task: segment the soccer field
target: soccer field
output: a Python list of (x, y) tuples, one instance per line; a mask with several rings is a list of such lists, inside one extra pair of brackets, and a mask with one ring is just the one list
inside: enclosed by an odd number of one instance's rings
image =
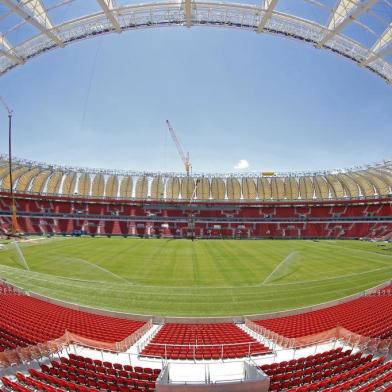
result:
[(392, 247), (388, 245), (381, 246), (374, 243), (352, 241), (265, 240), (261, 241), (239, 240), (200, 240), (192, 242), (188, 240), (111, 238), (54, 238), (21, 243), (20, 247), (30, 270), (23, 266), (21, 255), (13, 244), (8, 244), (0, 253), (0, 276), (23, 288), (52, 297), (80, 304), (109, 309), (144, 314), (179, 316), (212, 316), (245, 315), (269, 312), (315, 304), (343, 297), (374, 286), (392, 278)]

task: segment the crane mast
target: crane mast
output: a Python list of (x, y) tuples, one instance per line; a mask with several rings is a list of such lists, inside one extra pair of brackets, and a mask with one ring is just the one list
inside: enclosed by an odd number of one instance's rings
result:
[(187, 176), (189, 176), (191, 169), (192, 166), (190, 162), (189, 153), (184, 153), (181, 143), (180, 143), (176, 134), (174, 130), (169, 121), (170, 120), (166, 120), (166, 123), (173, 141), (176, 146), (177, 150), (184, 165), (184, 166)]
[(15, 200), (13, 187), (14, 183), (13, 181), (12, 166), (12, 123), (13, 111), (7, 104), (4, 99), (0, 95), (0, 102), (6, 110), (8, 114), (8, 166), (10, 186), (9, 191), (10, 196), (11, 200), (11, 211), (12, 215), (11, 224), (11, 236), (15, 236), (19, 232), (19, 228), (17, 220), (16, 208), (16, 204)]
[[(168, 119), (166, 123), (173, 141), (176, 146), (177, 150), (184, 165), (187, 176), (189, 177), (192, 166), (190, 162), (189, 153), (185, 154), (176, 134)], [(187, 237), (193, 241), (196, 237), (195, 228), (195, 220), (193, 214), (193, 209), (192, 203), (196, 195), (197, 187), (199, 182), (199, 178), (195, 184), (192, 195), (191, 195), (188, 206), (189, 207), (187, 223)]]

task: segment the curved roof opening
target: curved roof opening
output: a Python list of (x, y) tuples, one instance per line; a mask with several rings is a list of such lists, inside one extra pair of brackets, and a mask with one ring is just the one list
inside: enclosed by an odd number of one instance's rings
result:
[[(387, 158), (392, 144), (388, 136), (391, 73), (392, 9), (390, 1), (380, 0), (266, 0), (262, 2), (234, 3), (195, 2), (135, 4), (131, 1), (92, 0), (88, 2), (76, 0), (4, 0), (0, 8), (0, 29), (3, 33), (0, 54), (0, 73), (6, 73), (1, 81), (4, 94), (16, 107), (15, 136), (16, 154), (33, 159), (82, 166), (132, 167), (144, 171), (180, 171), (179, 160), (165, 133), (164, 119), (171, 118), (195, 164), (195, 171), (231, 172), (238, 161), (250, 161), (249, 170), (256, 174), (264, 170), (288, 171), (351, 166)], [(151, 30), (164, 25), (174, 29)], [(79, 45), (69, 44), (99, 37)], [(32, 60), (42, 53), (51, 53), (39, 59)], [(294, 39), (276, 41), (275, 36)]]

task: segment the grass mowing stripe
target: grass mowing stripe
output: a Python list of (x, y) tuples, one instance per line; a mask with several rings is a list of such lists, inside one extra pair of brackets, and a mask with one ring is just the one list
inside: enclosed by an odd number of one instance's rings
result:
[[(374, 286), (392, 277), (392, 261), (386, 260), (379, 252), (376, 244), (353, 241), (340, 241), (337, 246), (329, 246), (323, 242), (299, 241), (222, 241), (150, 240), (115, 238), (80, 238), (24, 247), (32, 272), (24, 271), (16, 267), (8, 250), (0, 251), (0, 275), (23, 287), (52, 297), (86, 305), (122, 311), (149, 314), (181, 316), (194, 316), (235, 315), (268, 312), (310, 305), (342, 297)], [(295, 268), (263, 286), (256, 283), (266, 279), (288, 253), (299, 252), (295, 262)], [(69, 262), (78, 258), (99, 266), (126, 280), (108, 279), (112, 275), (98, 271), (96, 267), (82, 268), (83, 263)], [(351, 252), (358, 248), (372, 253)], [(124, 281), (136, 282), (134, 287)]]

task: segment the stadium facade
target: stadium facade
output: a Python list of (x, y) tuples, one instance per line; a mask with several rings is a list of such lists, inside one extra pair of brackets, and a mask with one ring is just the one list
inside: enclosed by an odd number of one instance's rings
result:
[[(202, 390), (209, 391), (392, 391), (392, 285), (388, 282), (334, 304), (218, 323), (196, 320), (162, 323), (132, 315), (106, 314), (102, 310), (82, 308), (75, 304), (63, 303), (24, 291), (3, 280), (0, 285), (0, 389), (5, 391), (150, 392)], [(19, 229), (27, 234), (98, 235), (243, 238), (362, 238), (390, 240), (392, 233), (391, 194), (392, 188), (392, 163), (388, 162), (363, 168), (319, 173), (252, 175), (194, 175), (190, 177), (177, 174), (121, 172), (63, 167), (14, 159), (12, 168)], [(232, 28), (293, 38), (344, 57), (391, 84), (392, 80), (392, 6), (390, 0), (307, 0), (302, 2), (265, 0), (258, 4), (190, 1), (128, 4), (124, 1), (104, 0), (91, 1), (86, 11), (86, 1), (1, 0), (0, 75), (41, 54), (83, 39), (129, 30), (170, 26), (202, 26)], [(0, 229), (7, 234), (12, 224), (12, 202), (6, 156), (0, 159)]]
[[(128, 172), (62, 167), (15, 159), (12, 172), (17, 205), (19, 230), (26, 234), (101, 235), (146, 236), (218, 238), (347, 238), (390, 239), (392, 230), (391, 204), (392, 182), (392, 163), (388, 162), (363, 168), (330, 172), (256, 175), (244, 174), (213, 175), (209, 174), (187, 176), (179, 174)], [(5, 156), (0, 162), (0, 190), (2, 194), (0, 209), (1, 230), (6, 233), (11, 225), (11, 200), (9, 196), (10, 179), (7, 160)]]

